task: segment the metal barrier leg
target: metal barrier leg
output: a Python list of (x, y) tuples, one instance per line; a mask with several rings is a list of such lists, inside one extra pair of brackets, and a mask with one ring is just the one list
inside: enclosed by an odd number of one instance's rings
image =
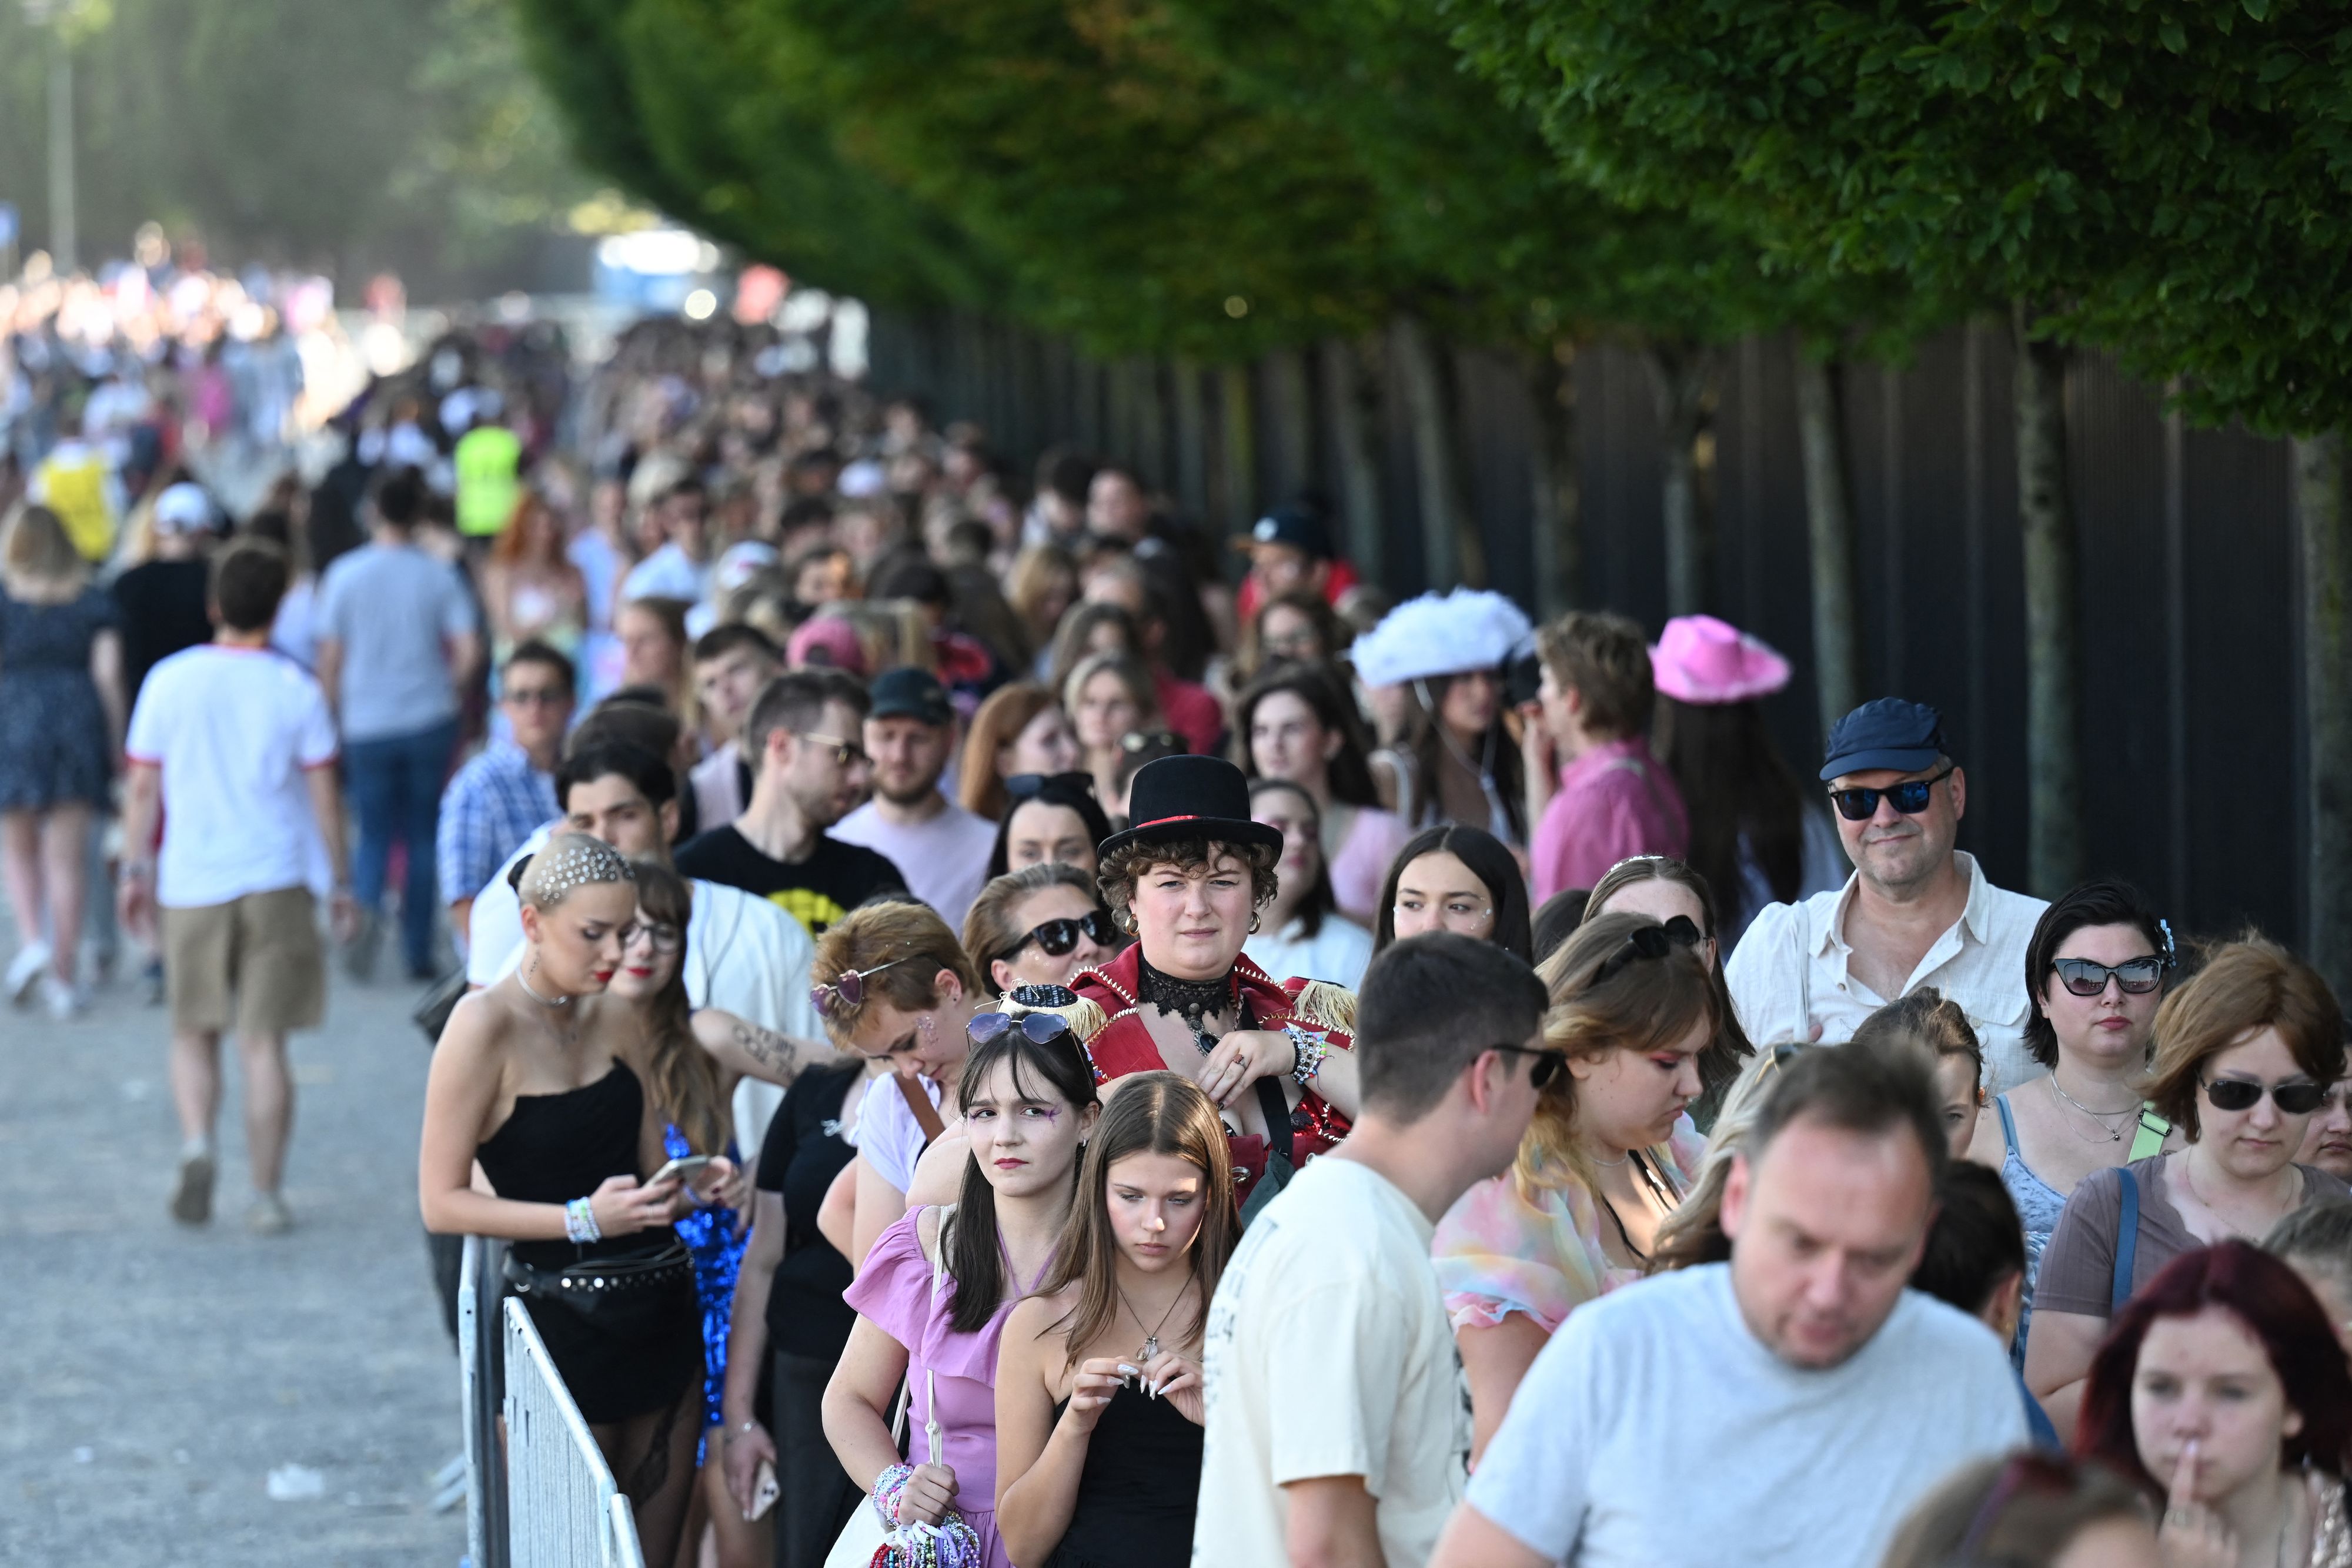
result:
[(643, 1568), (632, 1512), (521, 1301), (509, 1298), (503, 1306), (509, 1533), (513, 1568), (583, 1568), (583, 1564)]
[(463, 1248), (459, 1295), (459, 1362), (467, 1478), (468, 1557), (472, 1568), (509, 1568), (506, 1463), (498, 1429), (500, 1405), (492, 1369), (502, 1326), (498, 1306), (501, 1293), (503, 1241), (467, 1236)]

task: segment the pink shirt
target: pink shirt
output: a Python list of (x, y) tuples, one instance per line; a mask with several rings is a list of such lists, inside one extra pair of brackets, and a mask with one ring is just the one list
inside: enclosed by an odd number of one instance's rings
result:
[(1637, 737), (1597, 744), (1561, 768), (1559, 789), (1536, 828), (1531, 851), (1534, 895), (1538, 904), (1563, 889), (1590, 888), (1618, 862), (1637, 854), (1685, 855), (1688, 845), (1688, 816), (1672, 776), (1652, 757), (1645, 739)]
[(1182, 680), (1160, 667), (1153, 670), (1154, 695), (1165, 723), (1196, 755), (1215, 753), (1227, 730), (1223, 711), (1216, 697), (1202, 685)]

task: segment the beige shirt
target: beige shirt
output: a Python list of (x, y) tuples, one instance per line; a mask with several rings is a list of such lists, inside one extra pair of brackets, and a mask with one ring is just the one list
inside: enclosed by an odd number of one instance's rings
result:
[[(1850, 971), (1845, 921), (1854, 896), (1858, 873), (1835, 892), (1819, 894), (1795, 904), (1772, 904), (1759, 910), (1725, 967), (1725, 977), (1743, 1029), (1758, 1047), (1811, 1040), (1814, 1025), (1822, 1042), (1843, 1042), (1870, 1013), (1896, 998), (1880, 998)], [(1979, 1038), (1988, 1062), (1987, 1095), (1998, 1094), (2045, 1071), (2026, 1053), (2021, 1036), (2029, 1013), (2024, 971), (2025, 953), (2045, 902), (1990, 885), (1972, 855), (1955, 852), (1955, 863), (1969, 878), (1969, 897), (1961, 917), (1929, 947), (1898, 995), (1930, 985), (1961, 1007)]]
[(1204, 1337), (1205, 1441), (1192, 1561), (1199, 1568), (1286, 1563), (1287, 1483), (1318, 1478), (1359, 1475), (1376, 1501), (1377, 1530), (1388, 1568), (1421, 1568), (1464, 1490), (1471, 1434), (1467, 1389), (1429, 1251), (1434, 1226), (1401, 1190), (1364, 1165), (1318, 1157), (1249, 1226), (1213, 1299)]

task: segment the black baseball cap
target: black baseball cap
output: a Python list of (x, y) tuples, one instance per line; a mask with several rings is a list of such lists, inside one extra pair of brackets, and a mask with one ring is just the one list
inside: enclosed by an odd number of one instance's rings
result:
[(1825, 783), (1843, 775), (1883, 769), (1909, 772), (1929, 769), (1949, 750), (1943, 733), (1939, 711), (1932, 706), (1889, 696), (1869, 702), (1845, 715), (1832, 729), (1825, 748), (1825, 760), (1818, 777)]
[(952, 713), (947, 694), (935, 675), (919, 668), (906, 666), (884, 672), (871, 682), (869, 718), (909, 717), (941, 727), (951, 722)]
[(1333, 558), (1334, 553), (1327, 527), (1319, 517), (1302, 507), (1284, 506), (1269, 512), (1257, 520), (1247, 536), (1238, 542), (1244, 546), (1264, 544), (1283, 545), (1297, 549), (1312, 559), (1325, 561)]

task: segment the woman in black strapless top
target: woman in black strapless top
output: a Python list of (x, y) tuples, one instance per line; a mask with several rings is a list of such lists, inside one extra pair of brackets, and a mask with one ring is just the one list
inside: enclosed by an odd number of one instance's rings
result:
[[(520, 883), (526, 950), (517, 971), (458, 1002), (437, 1046), (429, 1077), (419, 1172), (420, 1206), (429, 1229), (509, 1239), (509, 1278), (616, 1479), (631, 1497), (646, 1562), (671, 1563), (685, 1514), (700, 1425), (702, 1346), (693, 1269), (671, 1225), (697, 1201), (677, 1179), (641, 1185), (663, 1161), (658, 1122), (647, 1115), (641, 1079), (627, 1059), (642, 1043), (642, 1026), (624, 1001), (604, 998), (637, 911), (631, 865), (602, 841), (564, 832), (526, 863)], [(575, 1265), (618, 1281), (630, 1262), (652, 1265), (651, 1284), (640, 1274), (590, 1312), (564, 1304), (555, 1277)], [(722, 1160), (696, 1178), (706, 1190), (733, 1174)], [(470, 1175), (477, 1159), (498, 1196), (474, 1190)]]
[(1192, 1081), (1163, 1071), (1122, 1079), (1095, 1130), (1053, 1274), (1008, 1319), (998, 1356), (996, 1526), (1013, 1562), (1049, 1568), (1177, 1568), (1189, 1563), (1202, 1461), (1202, 1391), (1199, 1357), (1207, 1306), (1237, 1235), (1230, 1157), (1216, 1107)]

